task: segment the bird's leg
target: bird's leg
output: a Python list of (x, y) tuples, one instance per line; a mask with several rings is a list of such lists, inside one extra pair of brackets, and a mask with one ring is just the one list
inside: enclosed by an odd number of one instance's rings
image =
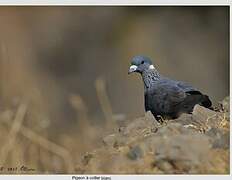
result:
[(159, 123), (163, 123), (165, 120), (161, 115), (157, 115), (156, 118)]

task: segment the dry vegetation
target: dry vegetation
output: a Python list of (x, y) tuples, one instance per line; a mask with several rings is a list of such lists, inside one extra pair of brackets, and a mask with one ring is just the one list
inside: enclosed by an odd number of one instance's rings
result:
[[(115, 125), (115, 118), (112, 114), (112, 112), (108, 97), (106, 93), (104, 80), (99, 77), (96, 81), (96, 89), (103, 112), (107, 120), (106, 123), (100, 125), (93, 125), (89, 123), (87, 108), (82, 98), (78, 95), (71, 94), (69, 101), (77, 113), (79, 121), (77, 123), (75, 127), (76, 131), (69, 134), (62, 133), (54, 136), (52, 141), (48, 139), (54, 131), (45, 127), (49, 126), (50, 120), (45, 118), (47, 114), (38, 113), (30, 100), (22, 99), (17, 99), (15, 104), (1, 108), (0, 117), (1, 140), (2, 144), (0, 148), (0, 164), (2, 168), (0, 173), (4, 174), (13, 173), (71, 173), (75, 173), (75, 165), (79, 160), (81, 156), (80, 155), (87, 151), (101, 144), (101, 137), (112, 130)], [(35, 119), (42, 121), (43, 125), (39, 127), (34, 126), (30, 121), (34, 121)], [(49, 128), (53, 128), (51, 125)]]

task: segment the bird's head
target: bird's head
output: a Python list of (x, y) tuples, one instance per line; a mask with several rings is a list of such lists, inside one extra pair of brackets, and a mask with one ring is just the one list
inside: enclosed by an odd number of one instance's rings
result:
[(141, 73), (142, 73), (147, 70), (150, 70), (155, 69), (155, 68), (152, 63), (152, 62), (148, 57), (142, 56), (136, 56), (132, 58), (131, 65), (129, 69), (128, 74), (130, 74), (134, 72)]

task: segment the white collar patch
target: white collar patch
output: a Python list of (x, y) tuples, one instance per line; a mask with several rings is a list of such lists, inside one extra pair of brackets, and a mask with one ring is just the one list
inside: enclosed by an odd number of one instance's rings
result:
[(155, 69), (155, 68), (152, 64), (151, 66), (150, 64), (149, 69)]

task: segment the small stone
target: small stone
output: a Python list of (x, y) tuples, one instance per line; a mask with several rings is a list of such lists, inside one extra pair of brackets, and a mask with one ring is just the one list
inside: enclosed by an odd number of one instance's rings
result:
[(145, 119), (153, 122), (153, 121), (156, 122), (157, 122), (157, 121), (151, 112), (152, 111), (147, 111), (145, 114)]
[(86, 153), (83, 157), (82, 161), (83, 165), (87, 165), (92, 158), (93, 158), (93, 154), (89, 153)]
[(230, 100), (229, 96), (225, 98), (224, 99), (221, 104), (222, 104), (223, 109), (225, 112), (229, 112), (230, 110)]
[(211, 128), (210, 130), (205, 133), (207, 135), (211, 137), (212, 137), (211, 141), (213, 145), (211, 146), (214, 148), (220, 148), (225, 149), (229, 148), (230, 139), (229, 138), (229, 132), (224, 132), (220, 129), (216, 128)]
[(114, 134), (110, 134), (112, 135), (109, 135), (103, 138), (103, 141), (104, 145), (110, 146), (113, 147), (114, 143), (115, 145), (116, 139), (116, 135)]
[(216, 112), (204, 107), (199, 105), (195, 105), (194, 110), (193, 108), (193, 112), (192, 115), (193, 113), (193, 118), (198, 119), (200, 121), (205, 122), (207, 118), (212, 117), (216, 115)]
[(136, 160), (142, 157), (143, 155), (142, 149), (138, 146), (134, 146), (134, 148), (133, 146), (127, 154), (128, 158), (130, 158), (132, 160)]
[(173, 167), (169, 162), (165, 161), (160, 161), (156, 163), (153, 165), (158, 167), (158, 168), (166, 173), (172, 173), (173, 169)]

